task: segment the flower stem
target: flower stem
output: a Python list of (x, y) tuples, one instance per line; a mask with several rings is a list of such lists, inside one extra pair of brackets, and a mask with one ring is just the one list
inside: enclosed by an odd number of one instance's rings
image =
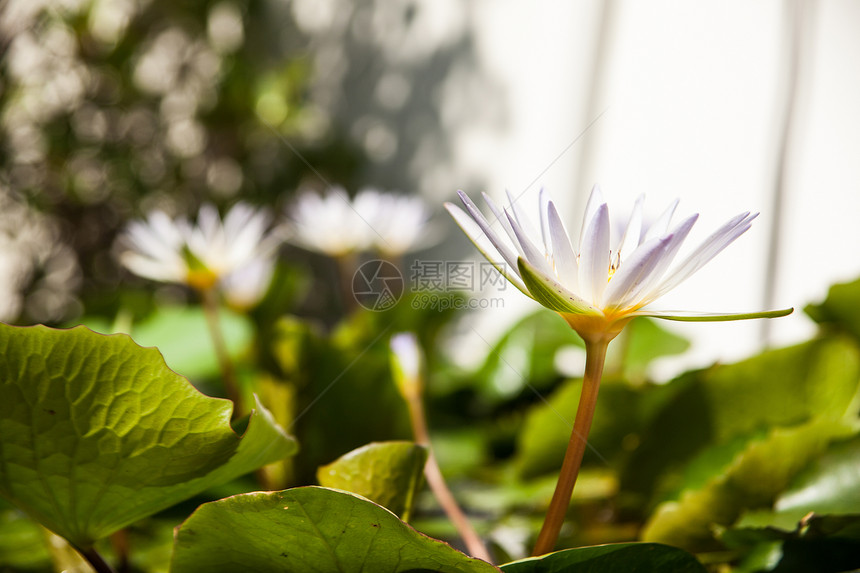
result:
[(115, 573), (115, 571), (103, 558), (95, 549), (94, 547), (88, 547), (90, 548), (78, 550), (84, 558), (93, 568), (98, 573)]
[(228, 398), (234, 402), (233, 418), (240, 416), (244, 411), (234, 368), (227, 349), (219, 319), (217, 292), (216, 288), (201, 289), (203, 307), (222, 377), (223, 384)]
[(412, 427), (416, 443), (427, 446), (429, 453), (424, 471), (429, 487), (445, 512), (454, 525), (463, 541), (470, 555), (487, 562), (493, 563), (489, 553), (479, 536), (462, 510), (447, 485), (431, 447), (422, 400), (419, 391), (408, 391), (405, 395), (409, 410)]
[(609, 340), (590, 341), (586, 341), (586, 363), (581, 394), (574, 424), (558, 480), (541, 530), (532, 554), (536, 556), (551, 552), (554, 548), (564, 521), (587, 444), (587, 439), (594, 413)]

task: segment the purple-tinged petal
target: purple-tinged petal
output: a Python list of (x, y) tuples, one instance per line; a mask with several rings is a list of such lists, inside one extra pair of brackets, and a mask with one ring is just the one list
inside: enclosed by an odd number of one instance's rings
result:
[(649, 226), (641, 242), (643, 242), (652, 238), (661, 236), (667, 233), (672, 217), (679, 203), (679, 199), (675, 199), (652, 225)]
[(520, 228), (530, 240), (536, 239), (538, 235), (532, 225), (530, 220), (518, 202), (508, 190), (506, 190), (506, 194), (510, 203), (510, 207), (505, 209), (505, 211), (512, 211), (516, 222)]
[(550, 202), (548, 194), (543, 187), (539, 192), (539, 209), (541, 232), (542, 241), (548, 252), (550, 251), (551, 241), (551, 235), (548, 220), (548, 206)]
[(610, 254), (609, 250), (610, 232), (608, 206), (604, 203), (599, 205), (593, 216), (584, 229), (578, 269), (579, 288), (582, 298), (599, 307), (600, 302), (608, 281)]
[(637, 199), (632, 210), (631, 215), (620, 242), (616, 254), (619, 263), (623, 263), (626, 257), (630, 256), (635, 249), (641, 244), (643, 220), (643, 211), (644, 195), (640, 195)]
[[(483, 233), (489, 241), (495, 248), (505, 261), (512, 269), (516, 269), (516, 256), (511, 250), (496, 234), (491, 228), (489, 224), (475, 204), (471, 200), (464, 192), (458, 190), (458, 193), (472, 219), (477, 223)], [(473, 236), (468, 236), (474, 243), (480, 235)]]
[(598, 208), (606, 203), (601, 192), (599, 185), (595, 184), (592, 189), (587, 202), (583, 217), (578, 244), (580, 252), (582, 251), (582, 247), (585, 235), (585, 230)]
[(641, 245), (621, 266), (611, 278), (604, 294), (604, 307), (610, 310), (623, 309), (633, 305), (640, 296), (652, 284), (651, 275), (659, 265), (674, 237), (671, 234), (661, 238), (652, 238)]
[(531, 298), (532, 296), (517, 274), (516, 258), (513, 265), (505, 260), (501, 262), (498, 250), (488, 239), (486, 234), (476, 222), (465, 212), (455, 205), (447, 202), (443, 205), (458, 225), (481, 253), (499, 272), (519, 290)]
[(655, 291), (654, 298), (659, 297), (677, 286), (696, 272), (736, 239), (750, 228), (752, 221), (759, 215), (746, 212), (736, 216), (727, 222), (711, 235), (675, 268), (672, 272), (659, 286)]
[(563, 225), (554, 203), (550, 201), (547, 207), (547, 214), (552, 254), (556, 272), (561, 283), (569, 290), (578, 292), (578, 267), (575, 253), (570, 242), (570, 238)]
[(532, 265), (542, 272), (551, 275), (554, 274), (546, 258), (545, 254), (538, 249), (520, 227), (517, 222), (506, 208), (505, 213), (524, 252), (526, 260)]
[(510, 239), (511, 243), (515, 246), (520, 256), (525, 256), (525, 254), (521, 247), (517, 238), (509, 222), (507, 217), (497, 205), (492, 200), (487, 194), (482, 192), (482, 195), (486, 203), (492, 212), (497, 222), (498, 221), (505, 231)]

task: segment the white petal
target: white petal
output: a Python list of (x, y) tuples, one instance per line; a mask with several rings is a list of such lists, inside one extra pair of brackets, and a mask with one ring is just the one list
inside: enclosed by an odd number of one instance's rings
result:
[(679, 200), (675, 199), (654, 223), (649, 227), (645, 236), (642, 240), (642, 242), (653, 238), (662, 236), (666, 234), (673, 215), (678, 204), (679, 204)]
[(619, 263), (623, 263), (626, 257), (630, 256), (635, 249), (641, 244), (642, 232), (642, 216), (644, 199), (644, 195), (640, 195), (635, 202), (630, 218), (616, 252)]
[(599, 307), (607, 284), (610, 259), (609, 245), (610, 237), (608, 206), (604, 203), (599, 205), (593, 216), (584, 229), (578, 269), (579, 288), (582, 298)]
[(520, 228), (530, 240), (535, 240), (538, 236), (527, 215), (517, 201), (508, 190), (505, 191), (510, 203), (510, 209), (513, 210), (514, 217)]
[(757, 217), (758, 213), (751, 215), (747, 212), (736, 216), (727, 222), (711, 235), (682, 262), (673, 271), (656, 290), (655, 296), (659, 297), (677, 286), (696, 272), (732, 242), (749, 229), (753, 220)]
[(532, 265), (538, 269), (543, 273), (552, 275), (553, 273), (546, 258), (545, 254), (538, 249), (532, 242), (529, 237), (525, 234), (506, 208), (505, 213), (524, 252), (526, 260)]
[(642, 244), (621, 266), (611, 278), (604, 294), (604, 308), (621, 309), (633, 306), (638, 298), (647, 288), (651, 283), (650, 276), (660, 264), (661, 260), (666, 255), (666, 250), (673, 238), (672, 234), (664, 237), (651, 239)]
[[(497, 235), (491, 228), (489, 224), (475, 204), (471, 200), (464, 192), (458, 190), (458, 194), (472, 218), (481, 230), (481, 234), (469, 235), (469, 238), (477, 245), (477, 241), (480, 237), (482, 233), (495, 248), (512, 270), (508, 272), (516, 272), (517, 266), (516, 261), (517, 257), (511, 250)], [(448, 209), (450, 213), (452, 209)]]
[(500, 260), (498, 249), (488, 240), (486, 234), (468, 214), (455, 205), (447, 202), (443, 205), (467, 236), (489, 262), (519, 290), (528, 296), (532, 297), (519, 277), (516, 262), (512, 265), (505, 260), (504, 262)]
[(544, 246), (546, 247), (548, 251), (551, 244), (551, 235), (547, 218), (548, 216), (548, 206), (550, 202), (548, 194), (543, 187), (539, 192), (539, 210), (541, 230), (541, 235)]
[(604, 205), (606, 204), (601, 192), (599, 185), (595, 184), (592, 189), (587, 202), (580, 231), (580, 235), (578, 243), (581, 252), (585, 234), (585, 230), (600, 205)]
[(570, 242), (569, 236), (564, 227), (554, 203), (550, 201), (547, 207), (549, 233), (551, 238), (552, 256), (556, 266), (556, 272), (563, 285), (569, 290), (578, 292), (578, 270), (575, 253)]
[(495, 218), (501, 225), (516, 248), (520, 256), (525, 256), (525, 254), (520, 246), (516, 236), (506, 216), (502, 212), (502, 211), (492, 200), (486, 193), (482, 193), (483, 198), (491, 210)]
[(670, 239), (666, 247), (665, 252), (647, 279), (647, 283), (643, 286), (641, 298), (638, 304), (643, 305), (649, 304), (658, 297), (657, 291), (659, 287), (660, 281), (665, 274), (678, 252), (683, 242), (688, 235), (692, 227), (698, 218), (698, 214), (693, 214), (684, 220), (673, 229), (672, 233), (668, 236)]

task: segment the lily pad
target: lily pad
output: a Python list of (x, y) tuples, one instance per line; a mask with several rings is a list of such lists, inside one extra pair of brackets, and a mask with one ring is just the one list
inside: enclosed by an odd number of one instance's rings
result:
[(423, 471), (428, 455), (427, 448), (408, 441), (393, 441), (372, 443), (347, 453), (330, 464), (320, 467), (317, 473), (319, 484), (325, 487), (344, 490), (361, 495), (401, 516), (404, 520), (408, 520), (415, 498), (423, 482)]
[(359, 496), (345, 492), (313, 486), (274, 492), (242, 494), (202, 505), (178, 530), (171, 569), (172, 573), (195, 573), (202, 570), (211, 573), (261, 573), (297, 571), (391, 573), (426, 571), (445, 573), (491, 573), (499, 569), (483, 561), (471, 558), (443, 543), (417, 532), (389, 511)]
[(155, 348), (142, 348), (125, 335), (100, 335), (82, 327), (67, 330), (0, 325), (0, 443), (0, 495), (81, 549), (123, 527), (216, 485), (292, 454), (298, 449), (293, 439), (285, 434), (258, 403), (241, 438), (230, 428), (231, 402), (201, 395), (190, 383), (167, 368), (161, 355)]
[(680, 549), (655, 543), (622, 543), (563, 550), (540, 557), (530, 558), (503, 565), (500, 569), (505, 573), (565, 573), (570, 571), (577, 573), (705, 573), (706, 569), (698, 562), (694, 556)]

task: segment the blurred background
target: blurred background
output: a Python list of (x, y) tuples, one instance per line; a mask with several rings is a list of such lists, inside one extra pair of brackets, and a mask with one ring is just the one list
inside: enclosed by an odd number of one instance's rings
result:
[[(553, 486), (577, 402), (584, 354), (564, 321), (511, 288), (481, 282), (462, 292), (417, 292), (413, 269), (483, 260), (441, 207), (462, 189), (476, 199), (483, 190), (502, 203), (506, 189), (535, 217), (539, 189), (549, 190), (575, 236), (589, 192), (599, 182), (614, 221), (624, 222), (638, 195), (646, 194), (646, 220), (680, 197), (679, 214), (701, 213), (686, 251), (738, 212), (760, 211), (752, 230), (654, 307), (669, 310), (740, 312), (794, 306), (797, 312), (779, 320), (706, 324), (635, 321), (613, 345), (590, 442), (563, 546), (654, 538), (726, 561), (731, 540), (713, 538), (713, 524), (730, 527), (747, 508), (770, 508), (798, 473), (847, 433), (826, 434), (816, 423), (850, 417), (853, 440), (819, 466), (831, 511), (858, 514), (856, 471), (840, 490), (825, 479), (845, 459), (857, 468), (856, 395), (860, 369), (860, 282), (834, 289), (827, 302), (802, 313), (807, 304), (823, 301), (831, 285), (860, 277), (860, 73), (860, 3), (849, 0), (523, 2), (511, 0), (0, 0), (0, 321), (16, 324), (86, 325), (100, 332), (129, 332), (140, 345), (158, 347), (169, 366), (211, 396), (225, 393), (198, 294), (188, 287), (138, 278), (119, 264), (120, 237), (129, 223), (156, 209), (192, 220), (207, 202), (226, 212), (241, 201), (267, 209), (276, 225), (289, 220), (304, 191), (380, 189), (422, 198), (432, 213), (422, 251), (328, 255), (283, 243), (268, 292), (248, 308), (220, 308), (226, 349), (248, 403), (253, 391), (301, 444), (301, 452), (264, 476), (272, 489), (315, 483), (317, 468), (370, 441), (411, 438), (407, 411), (391, 379), (389, 339), (397, 331), (415, 332), (426, 355), (427, 410), (439, 463), (500, 558), (525, 556)], [(130, 535), (143, 550), (136, 571), (165, 571), (174, 529), (199, 503), (261, 486), (250, 476), (137, 525)], [(358, 308), (348, 281), (359, 261), (385, 257), (403, 273), (406, 289), (399, 304), (379, 312)], [(686, 491), (702, 491), (703, 475), (717, 485), (714, 507), (694, 507), (677, 520), (660, 509)], [(418, 529), (446, 540), (457, 538), (436, 505), (420, 499)], [(751, 500), (738, 493), (737, 485), (767, 483), (766, 496)], [(800, 517), (819, 506), (794, 505), (784, 528), (790, 537)], [(424, 304), (428, 301), (478, 308), (465, 312)], [(687, 539), (691, 521), (702, 525), (699, 538)], [(768, 455), (744, 457), (767, 440)], [(40, 531), (30, 524), (34, 546), (44, 545)], [(857, 535), (845, 554), (857, 556)], [(831, 549), (812, 551), (813, 564)], [(14, 539), (5, 547), (27, 554)]]
[[(805, 305), (823, 297), (829, 284), (859, 275), (860, 202), (860, 82), (858, 76), (860, 6), (849, 0), (776, 0), (756, 2), (593, 2), (264, 0), (175, 1), (157, 0), (7, 0), (0, 9), (0, 241), (0, 320), (16, 323), (71, 324), (85, 314), (112, 317), (122, 308), (145, 308), (152, 296), (180, 298), (185, 294), (133, 278), (119, 268), (113, 242), (127, 221), (158, 207), (172, 214), (193, 214), (204, 201), (226, 207), (240, 199), (271, 207), (280, 217), (296, 191), (341, 185), (353, 193), (364, 185), (421, 195), (436, 210), (460, 188), (502, 199), (505, 188), (532, 207), (539, 187), (546, 186), (576, 229), (590, 187), (599, 182), (619, 221), (639, 194), (647, 194), (646, 212), (655, 217), (673, 197), (681, 198), (680, 213), (701, 212), (691, 244), (744, 209), (762, 212), (749, 234), (659, 304), (662, 309), (737, 311)], [(799, 312), (779, 322), (668, 326), (694, 341), (690, 352), (652, 365), (664, 376), (686, 367), (745, 356), (767, 343), (784, 344), (810, 335), (812, 324)], [(503, 308), (472, 314), (450, 343), (462, 360), (484, 356), (497, 325), (512, 323), (534, 304), (509, 291)], [(468, 261), (477, 253), (441, 211), (435, 218), (446, 240), (417, 258)], [(287, 250), (285, 266), (322, 264), (305, 253)], [(325, 306), (295, 294), (280, 312), (302, 313), (304, 304)]]

